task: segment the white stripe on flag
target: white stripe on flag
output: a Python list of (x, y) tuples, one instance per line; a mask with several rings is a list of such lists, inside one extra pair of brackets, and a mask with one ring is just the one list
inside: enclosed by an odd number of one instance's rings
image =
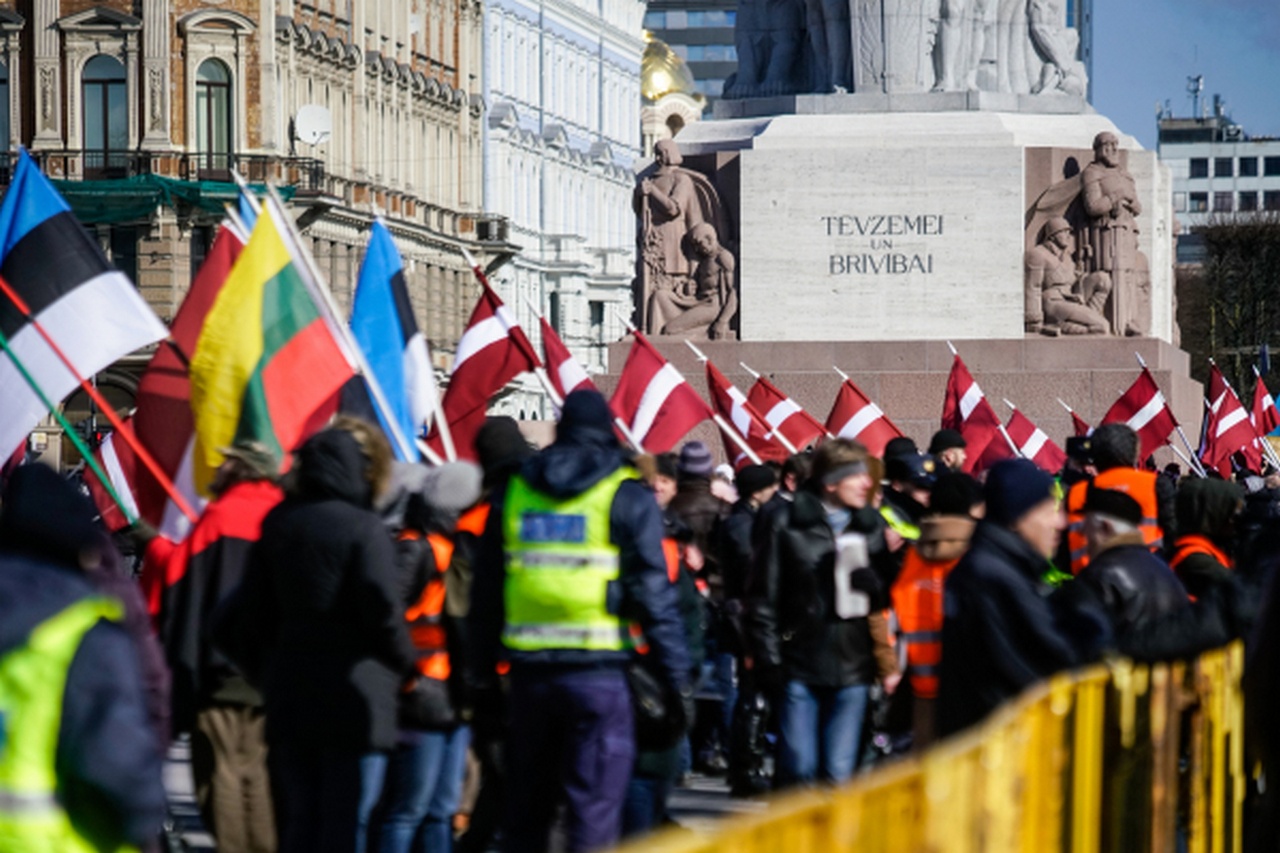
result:
[(104, 468), (113, 488), (123, 503), (129, 515), (138, 517), (138, 508), (131, 486), (127, 480), (114, 447), (115, 434), (113, 433), (100, 445), (100, 454)]
[(802, 410), (794, 401), (788, 398), (776, 404), (765, 414), (764, 418), (771, 428), (777, 428), (789, 418)]
[(497, 315), (488, 318), (468, 328), (459, 341), (454, 361), (452, 372), (456, 374), (460, 367), (470, 358), (485, 348), (499, 342), (508, 337), (508, 329)]
[(1048, 441), (1047, 435), (1041, 429), (1037, 428), (1027, 441), (1020, 449), (1021, 454), (1026, 458), (1034, 460)]
[[(39, 313), (36, 319), (86, 379), (129, 353), (165, 337), (169, 333), (125, 275), (112, 269), (95, 277), (67, 293)], [(10, 454), (49, 412), (8, 357), (0, 353), (0, 388), (5, 396), (0, 407), (0, 447), (4, 455)], [(14, 356), (25, 366), (45, 394), (56, 404), (68, 396), (79, 384), (31, 324), (25, 324), (9, 341)]]
[(569, 357), (556, 368), (558, 379), (566, 395), (570, 393), (582, 383), (591, 381), (589, 376), (575, 358)]
[(852, 416), (838, 432), (838, 436), (842, 438), (855, 439), (872, 424), (883, 416), (882, 410), (874, 403), (869, 403)]
[(1215, 437), (1221, 437), (1237, 424), (1246, 419), (1247, 414), (1242, 407), (1238, 407), (1219, 422)]
[(972, 412), (983, 398), (983, 394), (975, 380), (970, 386), (962, 397), (959, 404), (962, 421), (967, 421)]
[(1157, 392), (1141, 409), (1126, 421), (1126, 425), (1138, 433), (1165, 408), (1165, 401), (1161, 392)]
[(631, 430), (637, 442), (642, 443), (653, 424), (662, 407), (673, 392), (683, 381), (683, 378), (671, 363), (666, 363), (650, 380), (643, 393), (631, 426)]
[(412, 441), (432, 418), (439, 404), (437, 388), (426, 341), (421, 332), (417, 332), (407, 341), (402, 357), (402, 361), (410, 413), (416, 433), (405, 437)]
[[(197, 494), (194, 483), (194, 472), (193, 463), (195, 440), (193, 436), (188, 442), (177, 471), (173, 477), (173, 481), (179, 492), (199, 514), (207, 503), (205, 499)], [(170, 497), (166, 501), (162, 518), (158, 529), (161, 534), (172, 541), (179, 542), (186, 538), (192, 527), (192, 523)]]
[(728, 389), (728, 393), (732, 401), (730, 415), (730, 419), (733, 425), (744, 438), (750, 437), (751, 418), (746, 409), (747, 400), (740, 390), (731, 385)]

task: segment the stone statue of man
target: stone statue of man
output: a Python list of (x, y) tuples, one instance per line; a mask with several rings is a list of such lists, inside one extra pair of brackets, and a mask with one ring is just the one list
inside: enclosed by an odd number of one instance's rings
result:
[(1052, 217), (1045, 225), (1041, 241), (1026, 253), (1024, 259), (1027, 332), (1051, 334), (1106, 334), (1111, 326), (1103, 313), (1111, 288), (1109, 276), (1099, 271), (1082, 277), (1074, 261), (1075, 241), (1071, 224), (1064, 217)]
[(1139, 251), (1137, 218), (1142, 211), (1134, 178), (1121, 164), (1118, 139), (1114, 133), (1103, 131), (1096, 136), (1093, 145), (1094, 159), (1081, 173), (1081, 202), (1087, 221), (1084, 230), (1086, 271), (1107, 273), (1111, 281), (1114, 297), (1113, 328), (1119, 334), (1141, 334), (1148, 324), (1142, 303), (1149, 298), (1149, 283), (1146, 279), (1146, 261)]

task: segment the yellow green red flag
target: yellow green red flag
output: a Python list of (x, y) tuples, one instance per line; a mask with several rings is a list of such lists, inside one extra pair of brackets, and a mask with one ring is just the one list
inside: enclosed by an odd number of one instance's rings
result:
[(330, 318), (317, 300), (321, 283), (313, 279), (278, 209), (269, 204), (258, 218), (248, 242), (209, 311), (196, 344), (190, 367), (191, 399), (196, 434), (193, 461), (196, 490), (206, 494), (214, 472), (224, 459), (221, 450), (239, 439), (255, 439), (266, 443), (284, 458), (336, 411), (339, 389), (355, 372)]

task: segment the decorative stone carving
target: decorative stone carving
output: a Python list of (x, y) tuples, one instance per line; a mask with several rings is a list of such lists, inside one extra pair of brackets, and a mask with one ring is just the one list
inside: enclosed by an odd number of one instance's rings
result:
[(1111, 327), (1103, 312), (1111, 289), (1110, 277), (1104, 272), (1094, 272), (1083, 276), (1075, 258), (1076, 244), (1071, 224), (1064, 217), (1052, 217), (1044, 227), (1040, 242), (1025, 254), (1026, 327), (1028, 332), (1052, 335), (1063, 334), (1106, 334)]
[(47, 130), (55, 130), (53, 117), (54, 99), (54, 86), (56, 70), (50, 67), (41, 67), (39, 71), (41, 129)]
[(158, 68), (152, 68), (148, 70), (149, 108), (149, 131), (163, 131), (163, 70)]
[[(1056, 93), (1081, 97), (1088, 86), (1084, 64), (1078, 61), (1079, 35), (1066, 25), (1065, 0), (804, 0), (803, 31), (797, 40), (797, 0), (740, 0), (734, 40), (739, 53), (739, 74), (725, 86), (726, 99), (777, 94), (842, 91), (895, 93), (988, 91), (1032, 95)], [(799, 62), (793, 55), (797, 43), (807, 48)]]
[(667, 139), (655, 144), (655, 164), (641, 174), (632, 201), (638, 220), (637, 277), (633, 285), (639, 325), (647, 334), (691, 334), (700, 329), (709, 337), (728, 337), (737, 306), (736, 285), (736, 262), (732, 252), (721, 245), (719, 235), (727, 233), (718, 192), (705, 176), (680, 166), (683, 159), (675, 141)]

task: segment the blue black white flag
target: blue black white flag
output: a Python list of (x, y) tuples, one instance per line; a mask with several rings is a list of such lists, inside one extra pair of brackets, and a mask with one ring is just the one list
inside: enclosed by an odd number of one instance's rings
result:
[[(369, 368), (386, 396), (390, 415), (396, 419), (401, 433), (411, 441), (422, 435), (437, 406), (438, 394), (426, 339), (417, 326), (404, 278), (402, 260), (386, 225), (379, 219), (372, 226), (370, 239), (357, 281), (350, 324), (355, 339), (364, 352)], [(354, 413), (366, 408), (357, 402), (359, 393), (367, 393), (366, 389), (352, 389), (352, 385), (364, 383), (360, 377), (355, 377), (344, 390), (343, 409)], [(380, 407), (370, 406), (386, 429)], [(396, 442), (390, 442), (399, 457), (403, 455)]]
[(9, 298), (0, 294), (0, 330), (10, 347), (0, 358), (0, 455), (8, 456), (48, 412), (39, 395), (22, 376), (21, 364), (50, 401), (62, 401), (79, 383), (41, 333), (42, 329), (83, 377), (91, 376), (131, 352), (166, 337), (169, 332), (125, 274), (115, 269), (76, 219), (67, 204), (24, 150), (19, 156), (13, 180), (0, 205), (0, 274), (29, 309), (30, 317)]

